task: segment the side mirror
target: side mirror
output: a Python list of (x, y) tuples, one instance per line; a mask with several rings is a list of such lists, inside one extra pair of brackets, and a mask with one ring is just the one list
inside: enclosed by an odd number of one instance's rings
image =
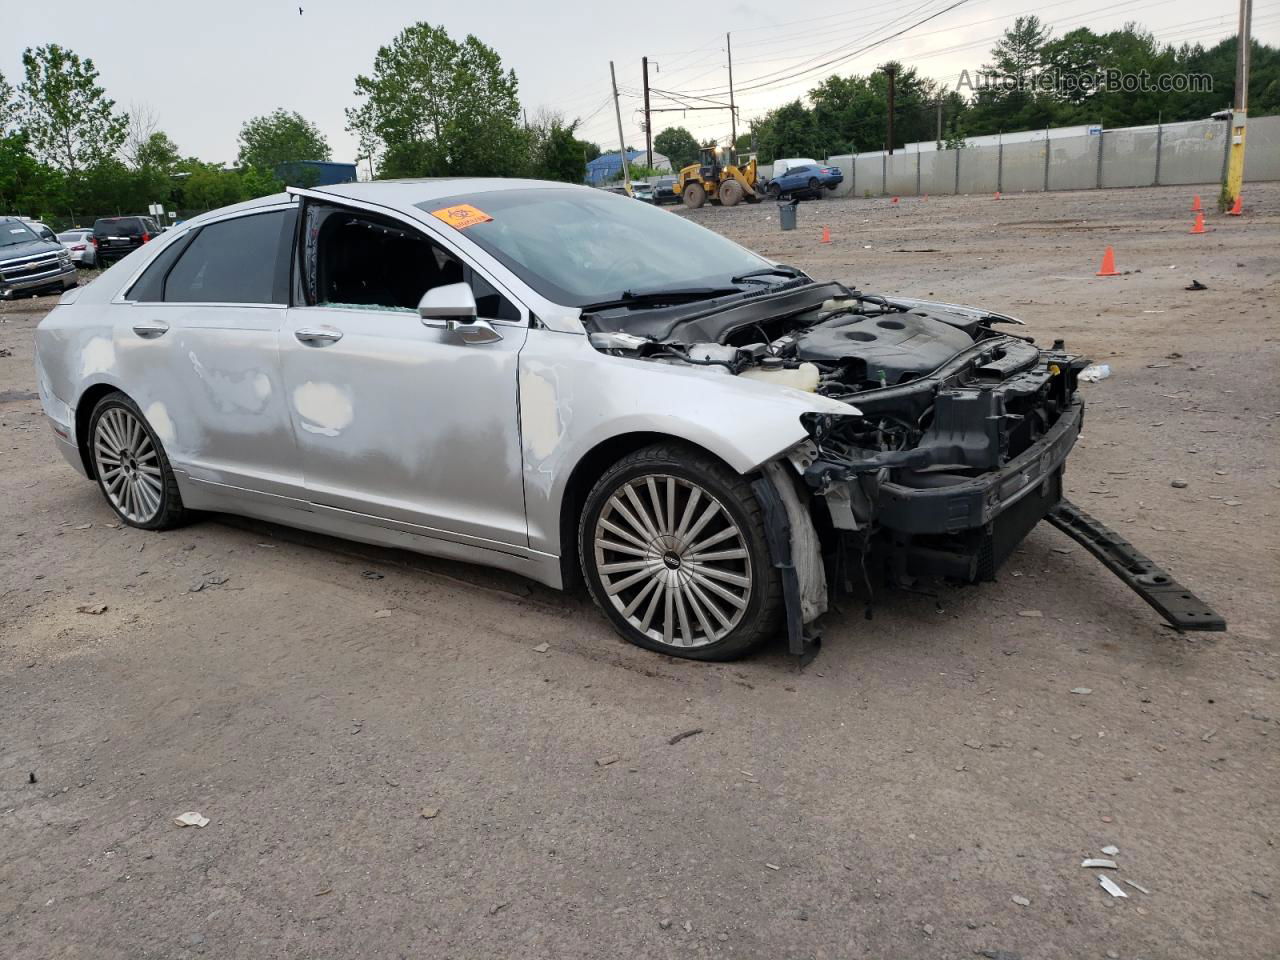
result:
[(462, 282), (436, 287), (428, 290), (419, 301), (418, 310), (421, 320), (464, 319), (470, 320), (477, 315), (477, 307), (474, 294), (469, 284)]

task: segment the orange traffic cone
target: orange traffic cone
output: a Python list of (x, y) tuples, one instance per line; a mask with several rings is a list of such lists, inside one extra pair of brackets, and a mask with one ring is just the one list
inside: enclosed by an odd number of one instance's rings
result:
[(1115, 276), (1120, 275), (1115, 266), (1115, 258), (1112, 246), (1108, 245), (1105, 250), (1097, 276)]
[(1193, 234), (1203, 234), (1206, 232), (1204, 226), (1204, 217), (1203, 212), (1197, 212), (1193, 226), (1189, 232)]
[(1000, 191), (996, 191), (994, 195), (994, 199), (996, 200), (1000, 200), (1001, 199), (1001, 195)]
[(832, 243), (829, 226), (824, 225), (822, 235), (820, 242), (823, 244), (828, 244)]
[(1232, 206), (1228, 211), (1228, 215), (1235, 216), (1242, 216), (1242, 195), (1238, 194)]
[(893, 196), (891, 201), (894, 205), (899, 203), (899, 197), (897, 196)]
[(1201, 199), (1199, 195), (1194, 195), (1193, 202), (1191, 209), (1192, 212), (1198, 212), (1202, 211)]

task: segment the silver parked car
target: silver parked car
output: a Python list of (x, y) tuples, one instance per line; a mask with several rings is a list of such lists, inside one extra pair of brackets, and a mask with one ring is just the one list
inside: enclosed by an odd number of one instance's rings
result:
[(96, 265), (97, 253), (93, 240), (93, 229), (74, 229), (57, 234), (57, 239), (68, 252), (73, 263), (78, 266), (91, 268)]
[[(131, 526), (157, 530), (180, 524), (195, 511), (222, 511), (514, 571), (557, 588), (581, 579), (622, 635), (650, 649), (704, 660), (735, 657), (784, 628), (794, 653), (806, 653), (829, 592), (879, 567), (898, 579), (925, 573), (975, 580), (989, 578), (1033, 524), (1061, 509), (1061, 469), (1079, 431), (1083, 406), (1075, 385), (1084, 360), (997, 330), (1012, 319), (983, 310), (858, 293), (762, 258), (682, 218), (596, 189), (530, 181), (459, 179), (360, 183), (296, 190), (199, 216), (130, 253), (91, 285), (68, 293), (38, 327), (36, 358), (40, 396), (62, 454)], [(1074, 537), (1097, 530), (1085, 514)]]

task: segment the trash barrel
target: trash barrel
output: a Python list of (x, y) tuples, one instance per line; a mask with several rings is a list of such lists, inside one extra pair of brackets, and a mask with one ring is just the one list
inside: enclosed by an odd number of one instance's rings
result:
[(797, 214), (798, 204), (793, 202), (778, 205), (779, 217), (782, 231), (787, 231), (796, 229), (797, 223)]

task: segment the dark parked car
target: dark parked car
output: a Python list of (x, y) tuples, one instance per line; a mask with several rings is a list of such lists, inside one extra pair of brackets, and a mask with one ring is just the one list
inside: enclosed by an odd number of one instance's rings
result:
[(789, 169), (782, 175), (770, 181), (766, 190), (770, 197), (776, 199), (785, 194), (798, 195), (803, 194), (815, 199), (821, 199), (825, 190), (833, 190), (843, 181), (843, 175), (839, 168), (821, 165), (806, 165)]
[(95, 222), (93, 230), (93, 242), (97, 252), (98, 263), (105, 268), (109, 264), (122, 258), (161, 234), (160, 226), (151, 217), (135, 216), (125, 216), (112, 218), (101, 218)]
[(12, 217), (0, 217), (0, 298), (10, 299), (21, 293), (36, 294), (53, 290), (64, 290), (77, 286), (77, 273), (68, 253), (49, 230), (49, 239), (33, 227), (40, 227)]
[(681, 202), (681, 198), (675, 191), (677, 177), (662, 177), (655, 181), (653, 204), (660, 205), (666, 203), (676, 204)]

